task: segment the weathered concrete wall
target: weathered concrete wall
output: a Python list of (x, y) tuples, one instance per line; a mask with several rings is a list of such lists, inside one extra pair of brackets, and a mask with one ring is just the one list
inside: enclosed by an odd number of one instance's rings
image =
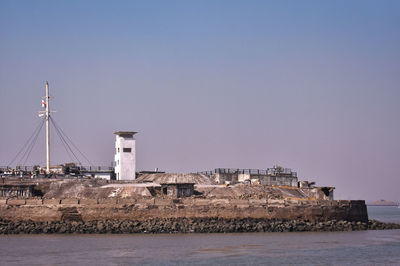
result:
[(307, 200), (237, 199), (214, 199), (192, 198), (174, 199), (160, 198), (138, 199), (70, 199), (14, 199), (0, 200), (0, 219), (19, 221), (27, 220), (38, 221), (60, 221), (68, 217), (72, 217), (86, 221), (116, 219), (124, 220), (128, 219), (143, 220), (155, 218), (207, 218), (211, 217), (228, 218), (255, 218), (285, 220), (295, 220), (300, 219), (314, 221), (342, 220), (351, 221), (362, 221), (366, 222), (368, 218), (366, 206), (364, 201), (319, 201)]

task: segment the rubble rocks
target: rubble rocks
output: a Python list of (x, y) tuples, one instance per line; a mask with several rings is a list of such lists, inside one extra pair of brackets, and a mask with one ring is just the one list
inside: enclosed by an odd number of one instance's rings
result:
[(68, 220), (53, 222), (43, 222), (23, 221), (13, 222), (4, 220), (0, 220), (0, 234), (49, 234), (53, 233), (60, 234), (69, 234), (73, 233), (82, 234), (102, 234), (107, 233), (116, 234), (139, 233), (225, 233), (248, 232), (306, 232), (329, 231), (351, 231), (372, 229), (370, 230), (400, 229), (400, 224), (387, 223), (371, 220), (367, 223), (363, 222), (335, 221), (315, 222), (303, 220), (292, 220), (288, 221), (280, 220), (270, 220), (250, 218), (244, 219), (199, 218), (175, 218), (161, 219), (157, 218), (143, 221), (133, 220), (118, 220), (90, 221), (86, 222), (80, 221)]
[(400, 229), (400, 224), (392, 223), (386, 223), (375, 220), (369, 220), (368, 223), (368, 229), (371, 230), (378, 230), (395, 229)]

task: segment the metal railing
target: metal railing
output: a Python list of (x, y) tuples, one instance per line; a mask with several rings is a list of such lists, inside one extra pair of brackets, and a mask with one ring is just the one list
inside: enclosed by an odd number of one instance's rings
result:
[(108, 166), (81, 166), (79, 167), (81, 171), (114, 171), (114, 167)]
[[(76, 169), (80, 171), (114, 171), (114, 167), (108, 166), (71, 166), (68, 168), (72, 169)], [(17, 166), (13, 167), (9, 166), (0, 166), (0, 172), (6, 172), (10, 171), (19, 172), (33, 172), (36, 166)], [(61, 166), (56, 166), (50, 168), (52, 169), (58, 169), (62, 171), (64, 167), (60, 165)], [(45, 170), (45, 167), (40, 168)]]
[(203, 174), (209, 176), (211, 176), (215, 174), (241, 174), (262, 175), (277, 175), (281, 174), (286, 175), (290, 175), (296, 177), (297, 177), (297, 172), (293, 172), (290, 168), (276, 168), (258, 169), (254, 169), (224, 168), (217, 168), (211, 171), (206, 171), (198, 172), (199, 174)]
[(13, 167), (9, 166), (0, 166), (0, 170), (4, 171), (8, 171), (14, 169), (14, 170), (23, 171), (31, 171), (33, 170), (35, 166), (17, 166)]

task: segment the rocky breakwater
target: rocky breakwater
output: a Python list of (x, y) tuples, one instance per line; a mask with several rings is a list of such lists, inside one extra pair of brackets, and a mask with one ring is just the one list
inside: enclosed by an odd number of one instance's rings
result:
[(392, 229), (400, 229), (400, 225), (396, 224), (383, 223), (376, 221), (361, 222), (335, 221), (337, 220), (321, 222), (301, 220), (292, 220), (288, 221), (278, 220), (271, 220), (248, 218), (244, 219), (206, 218), (175, 218), (161, 219), (157, 218), (143, 221), (135, 220), (111, 220), (97, 221), (95, 220), (86, 222), (80, 221), (61, 221), (45, 222), (23, 221), (14, 222), (10, 221), (0, 220), (0, 234), (41, 234), (45, 233), (66, 234), (74, 233), (85, 234), (97, 234), (110, 233), (114, 234), (135, 233), (225, 233), (248, 232), (304, 232), (308, 231), (312, 232), (331, 231), (351, 231), (373, 229), (373, 230)]

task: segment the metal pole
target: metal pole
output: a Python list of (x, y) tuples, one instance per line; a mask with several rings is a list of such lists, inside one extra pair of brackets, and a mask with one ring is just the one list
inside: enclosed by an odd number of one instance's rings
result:
[(46, 113), (45, 117), (46, 121), (46, 170), (48, 174), (50, 171), (50, 139), (49, 120), (50, 116), (49, 99), (49, 85), (47, 81), (46, 84)]

